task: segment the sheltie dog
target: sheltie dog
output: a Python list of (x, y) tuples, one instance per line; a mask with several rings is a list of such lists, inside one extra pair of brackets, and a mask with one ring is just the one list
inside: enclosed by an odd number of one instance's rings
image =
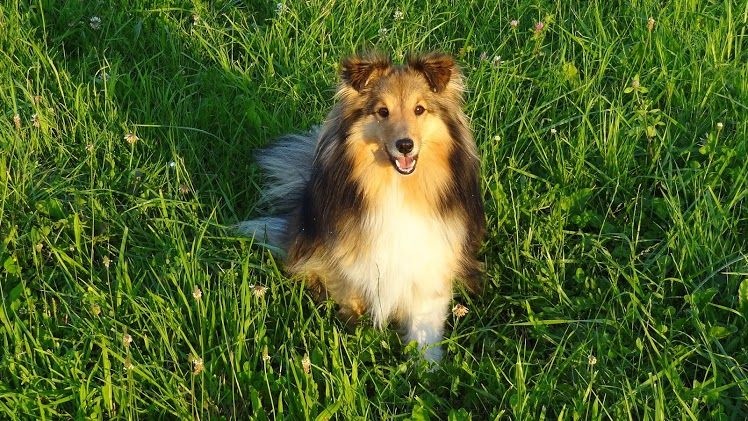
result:
[(257, 160), (269, 180), (262, 197), (276, 215), (239, 223), (236, 229), (283, 252), (287, 272), (303, 279), (317, 291), (323, 291), (339, 305), (339, 317), (351, 323), (367, 312), (377, 328), (395, 320), (403, 330), (405, 341), (416, 340), (428, 360), (438, 361), (443, 352), (435, 343), (441, 340), (452, 294), (452, 281), (462, 282), (471, 290), (477, 289), (480, 265), (475, 256), (483, 237), (485, 226), (479, 179), (479, 159), (463, 107), (463, 79), (454, 59), (440, 52), (408, 57), (404, 65), (395, 65), (383, 55), (353, 56), (343, 60), (337, 101), (323, 126), (305, 135), (290, 136), (259, 152)]

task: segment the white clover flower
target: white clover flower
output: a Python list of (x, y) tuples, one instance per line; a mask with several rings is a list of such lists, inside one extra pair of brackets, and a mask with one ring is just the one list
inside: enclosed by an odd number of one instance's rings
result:
[(204, 368), (204, 366), (203, 359), (195, 356), (191, 358), (191, 361), (193, 370), (192, 370), (194, 375), (196, 375), (202, 372)]
[(262, 285), (250, 285), (251, 290), (252, 288), (252, 293), (255, 297), (260, 298), (264, 297), (267, 291), (267, 287)]
[(310, 358), (308, 354), (305, 354), (301, 361), (302, 367), (304, 373), (309, 374), (311, 373), (311, 362)]
[(133, 145), (139, 140), (139, 137), (133, 133), (126, 133), (123, 138), (128, 144)]
[(536, 23), (533, 29), (533, 31), (534, 35), (538, 36), (545, 28), (545, 23), (541, 21), (540, 21)]
[(453, 307), (452, 311), (453, 315), (458, 318), (462, 318), (462, 317), (466, 316), (469, 311), (469, 309), (465, 306), (461, 304), (457, 304)]

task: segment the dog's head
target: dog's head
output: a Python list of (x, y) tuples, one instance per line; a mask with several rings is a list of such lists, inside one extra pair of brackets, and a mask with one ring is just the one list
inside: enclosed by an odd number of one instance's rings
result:
[(409, 57), (404, 65), (393, 65), (389, 58), (379, 55), (349, 57), (343, 61), (341, 74), (342, 84), (339, 94), (360, 109), (360, 130), (364, 141), (376, 144), (380, 159), (389, 161), (399, 174), (408, 175), (414, 172), (421, 153), (429, 153), (430, 148), (445, 147), (449, 149), (453, 145), (444, 145), (445, 139), (450, 139), (450, 131), (445, 114), (459, 112), (462, 104), (462, 79), (460, 71), (451, 57), (440, 52)]

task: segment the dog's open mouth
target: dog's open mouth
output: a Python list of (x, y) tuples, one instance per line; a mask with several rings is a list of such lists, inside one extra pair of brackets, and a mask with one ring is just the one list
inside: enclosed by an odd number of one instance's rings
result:
[(399, 173), (404, 175), (408, 175), (414, 172), (415, 170), (417, 160), (417, 156), (400, 156), (398, 157), (391, 157), (394, 165), (396, 169)]

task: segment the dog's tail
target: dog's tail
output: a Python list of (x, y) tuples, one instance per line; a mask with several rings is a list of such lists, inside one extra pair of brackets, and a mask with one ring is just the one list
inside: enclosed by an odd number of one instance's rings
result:
[(291, 135), (279, 139), (269, 147), (258, 151), (256, 155), (256, 161), (263, 171), (265, 177), (259, 203), (259, 207), (274, 215), (241, 222), (235, 225), (235, 230), (241, 234), (252, 237), (275, 252), (283, 252), (288, 240), (288, 234), (289, 222), (292, 214), (300, 205), (305, 188), (311, 176), (318, 136), (320, 128), (316, 127), (309, 132), (301, 135)]
[(269, 249), (272, 253), (282, 256), (286, 254), (285, 245), (287, 241), (288, 216), (280, 216), (278, 217), (262, 217), (255, 219), (240, 222), (233, 226), (234, 230), (240, 234), (254, 238), (256, 243), (260, 244)]

